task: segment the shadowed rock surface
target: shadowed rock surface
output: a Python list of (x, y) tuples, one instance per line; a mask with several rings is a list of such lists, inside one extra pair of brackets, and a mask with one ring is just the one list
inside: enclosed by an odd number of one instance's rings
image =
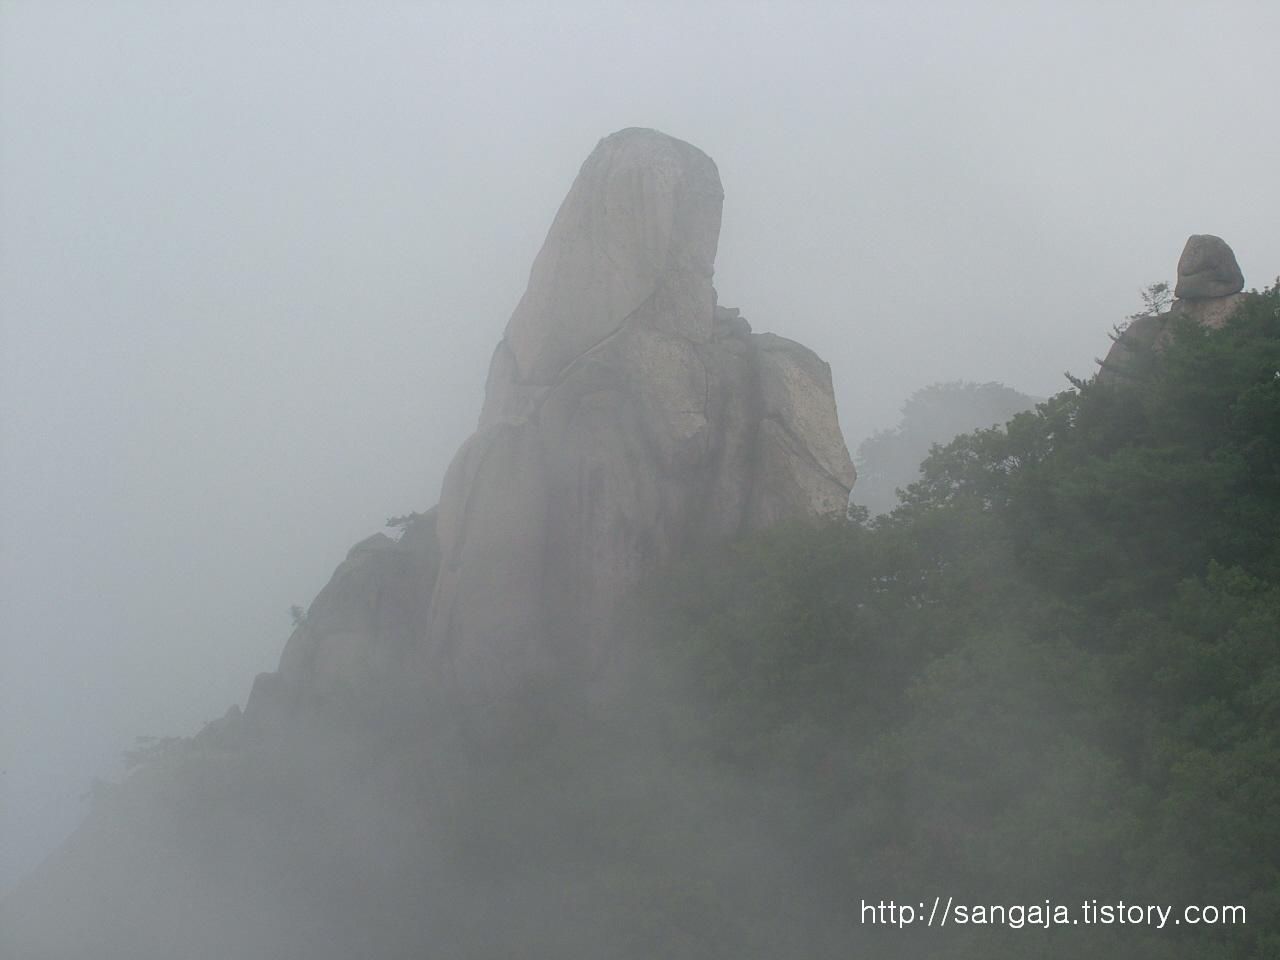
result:
[(279, 673), (284, 684), (306, 687), (322, 694), (332, 692), (358, 676), (367, 684), (385, 688), (402, 675), (422, 641), (430, 599), (439, 571), (439, 553), (435, 531), (435, 511), (413, 518), (397, 541), (379, 532), (354, 546), (299, 622), (282, 655)]

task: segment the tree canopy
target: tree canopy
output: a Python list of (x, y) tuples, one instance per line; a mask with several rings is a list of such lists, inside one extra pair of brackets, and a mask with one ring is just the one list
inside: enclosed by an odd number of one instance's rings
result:
[[(1222, 330), (1174, 317), (1167, 344), (1135, 353), (1124, 376), (1082, 381), (998, 429), (978, 430), (933, 451), (891, 515), (868, 521), (865, 510), (824, 528), (776, 530), (686, 561), (651, 593), (704, 717), (704, 749), (729, 764), (790, 785), (804, 803), (791, 813), (792, 837), (808, 845), (833, 911), (847, 907), (850, 932), (865, 936), (854, 913), (862, 899), (961, 895), (973, 902), (1123, 900), (1130, 903), (1244, 905), (1248, 922), (1235, 925), (1073, 929), (1055, 938), (993, 928), (930, 941), (926, 956), (1269, 957), (1280, 955), (1280, 285), (1250, 295)], [(910, 954), (925, 942), (887, 938), (880, 955)]]
[(935, 444), (946, 444), (959, 435), (978, 429), (1001, 425), (1018, 413), (1034, 408), (1036, 399), (995, 382), (981, 384), (963, 381), (934, 384), (916, 391), (902, 406), (900, 423), (892, 429), (878, 431), (859, 445), (856, 452), (858, 476), (852, 495), (853, 502), (867, 507), (873, 515), (890, 512), (897, 504), (896, 491), (918, 480), (920, 465)]

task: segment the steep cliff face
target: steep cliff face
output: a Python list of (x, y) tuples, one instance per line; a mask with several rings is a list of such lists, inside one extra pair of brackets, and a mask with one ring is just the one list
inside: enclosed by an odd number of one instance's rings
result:
[[(604, 684), (621, 695), (603, 698), (602, 713), (631, 695), (616, 679), (615, 605), (641, 577), (700, 538), (722, 538), (783, 521), (820, 518), (844, 512), (855, 474), (837, 422), (829, 367), (807, 348), (770, 334), (756, 335), (736, 310), (718, 306), (711, 281), (723, 198), (715, 164), (698, 149), (652, 130), (625, 130), (602, 141), (583, 166), (534, 264), (528, 287), (493, 356), (480, 423), (448, 469), (438, 507), (411, 518), (397, 540), (378, 533), (355, 546), (298, 622), (276, 672), (258, 676), (243, 715), (235, 709), (130, 778), (36, 874), (0, 906), (0, 955), (19, 957), (118, 958), (503, 956), (552, 916), (584, 944), (527, 955), (604, 957), (603, 946), (627, 941), (610, 881), (550, 880), (546, 864), (570, 855), (564, 876), (578, 875), (580, 823), (614, 824), (614, 811), (627, 811), (596, 845), (613, 851), (616, 835), (644, 837), (634, 818), (684, 817), (685, 799), (655, 802), (635, 765), (667, 770), (671, 761), (651, 753), (655, 737), (630, 735), (638, 716), (627, 714), (628, 756), (583, 769), (570, 757), (551, 795), (510, 796), (523, 768), (503, 764), (539, 736), (521, 740), (521, 690), (548, 692), (537, 704), (583, 703)], [(737, 792), (697, 780), (697, 796), (721, 823)], [(739, 879), (773, 857), (745, 847), (747, 859), (722, 871)], [(675, 858), (697, 872), (697, 852), (682, 846)], [(667, 771), (668, 788), (678, 791), (685, 775)], [(503, 735), (477, 742), (475, 729)]]
[[(724, 538), (774, 523), (842, 514), (855, 474), (838, 423), (829, 367), (809, 349), (771, 334), (755, 335), (737, 310), (718, 307), (712, 281), (723, 194), (715, 164), (697, 148), (653, 130), (627, 129), (602, 140), (579, 172), (534, 263), (528, 287), (492, 357), (478, 429), (459, 451), (447, 472), (438, 509), (421, 537), (438, 543), (439, 562), (419, 562), (416, 576), (434, 581), (417, 664), (435, 693), (478, 706), (500, 702), (523, 684), (569, 680), (585, 688), (610, 673), (612, 615), (619, 598), (645, 574), (700, 537)], [(388, 576), (394, 544), (366, 541), (343, 566), (290, 642), (281, 667), (286, 684), (376, 686), (403, 646), (369, 617)]]

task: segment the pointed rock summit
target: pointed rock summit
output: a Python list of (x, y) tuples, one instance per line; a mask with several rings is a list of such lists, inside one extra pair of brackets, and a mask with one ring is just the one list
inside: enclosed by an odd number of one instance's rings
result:
[(413, 522), (399, 543), (376, 537), (356, 547), (289, 640), (279, 674), (260, 677), (246, 717), (302, 694), (355, 688), (385, 699), (420, 678), (427, 689), (414, 695), (479, 708), (500, 703), (525, 686), (554, 683), (588, 695), (613, 677), (615, 607), (640, 578), (702, 539), (724, 539), (780, 522), (838, 516), (844, 511), (856, 475), (839, 427), (829, 367), (809, 349), (771, 334), (755, 334), (738, 310), (718, 306), (712, 280), (724, 196), (715, 163), (695, 147), (654, 130), (628, 128), (602, 140), (582, 166), (532, 267), (529, 283), (492, 357), (478, 429), (457, 453), (445, 477), (439, 505)]
[[(533, 265), (527, 290), (508, 323), (501, 346), (515, 366), (515, 380), (524, 385), (552, 384), (574, 363), (615, 333), (644, 308), (648, 322), (696, 343), (710, 338), (712, 321), (712, 276), (720, 226), (723, 192), (714, 161), (691, 145), (651, 130), (627, 129), (602, 140), (583, 165)], [(503, 402), (505, 395), (491, 395), (491, 401)]]
[(726, 537), (783, 520), (821, 517), (843, 513), (855, 473), (838, 425), (829, 367), (805, 347), (771, 335), (753, 335), (736, 310), (718, 309), (712, 279), (724, 196), (714, 161), (693, 146), (653, 130), (626, 129), (601, 141), (583, 165), (533, 265), (529, 284), (492, 358), (478, 430), (456, 455), (444, 482), (437, 518), (441, 566), (430, 609), (426, 644), (431, 669), (447, 676), (468, 703), (498, 701), (525, 681), (570, 676), (589, 682), (607, 675), (613, 610), (619, 598), (645, 574), (701, 537)]

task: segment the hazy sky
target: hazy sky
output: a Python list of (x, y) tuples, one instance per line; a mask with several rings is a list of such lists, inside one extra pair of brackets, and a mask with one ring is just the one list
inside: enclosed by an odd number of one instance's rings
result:
[(119, 755), (140, 734), (188, 734), (246, 697), (255, 673), (274, 668), (290, 628), (289, 605), (307, 604), (351, 546), (393, 516), (433, 505), (448, 461), (478, 416), (486, 366), (562, 197), (597, 139), (624, 126), (652, 126), (693, 143), (717, 160), (726, 193), (716, 286), (756, 327), (805, 342), (831, 363), (848, 446), (892, 423), (912, 390), (942, 379), (995, 380), (1039, 396), (1065, 388), (1064, 371), (1088, 376), (1113, 324), (1140, 308), (1139, 287), (1171, 277), (1187, 235), (1216, 232), (1234, 246), (1249, 286), (1269, 285), (1280, 271), (1280, 71), (1280, 5), (705, 5), (521, 5), (0, 3), (0, 831), (0, 894), (77, 824), (91, 777), (119, 778)]

